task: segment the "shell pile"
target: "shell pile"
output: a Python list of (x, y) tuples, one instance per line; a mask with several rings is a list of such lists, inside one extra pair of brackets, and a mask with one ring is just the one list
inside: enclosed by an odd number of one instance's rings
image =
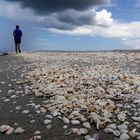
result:
[[(140, 139), (140, 116), (140, 75), (136, 71), (135, 66), (136, 66), (134, 54), (132, 53), (103, 53), (98, 53), (34, 53), (29, 55), (23, 54), (24, 58), (33, 64), (34, 70), (28, 73), (26, 80), (30, 84), (25, 87), (27, 94), (30, 93), (34, 94), (37, 97), (43, 97), (46, 99), (43, 103), (42, 111), (49, 112), (51, 117), (54, 118), (56, 117), (61, 119), (65, 124), (71, 124), (74, 126), (68, 131), (66, 131), (66, 135), (71, 134), (71, 131), (79, 135), (87, 135), (84, 139), (96, 139), (93, 137), (88, 135), (92, 126), (95, 125), (97, 129), (104, 129), (105, 133), (110, 133), (114, 135), (114, 137), (118, 137), (122, 140), (126, 140), (132, 138), (136, 139)], [(49, 124), (53, 121), (48, 118), (44, 122), (45, 124)], [(81, 128), (75, 127), (81, 123)]]

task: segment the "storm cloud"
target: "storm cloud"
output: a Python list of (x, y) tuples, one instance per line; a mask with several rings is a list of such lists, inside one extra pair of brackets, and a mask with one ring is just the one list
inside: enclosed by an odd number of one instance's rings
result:
[[(97, 12), (95, 9), (96, 6), (102, 5), (106, 5), (110, 3), (112, 1), (110, 0), (4, 0), (10, 3), (19, 5), (23, 11), (23, 12), (29, 10), (34, 11), (33, 13), (37, 18), (34, 19), (39, 19), (39, 22), (41, 22), (43, 26), (50, 29), (51, 28), (62, 30), (74, 30), (75, 28), (87, 25), (93, 26), (91, 25), (97, 25), (104, 26), (108, 25), (108, 17), (107, 20), (107, 25), (104, 21), (104, 15), (103, 13), (103, 17), (99, 15), (98, 17)], [(111, 16), (112, 15), (109, 15), (109, 19)], [(106, 18), (106, 14), (105, 12), (105, 16)], [(17, 13), (19, 12), (14, 12)], [(30, 14), (29, 17), (30, 19)], [(103, 18), (103, 22), (102, 20)]]
[(102, 5), (110, 3), (111, 0), (5, 0), (8, 1), (15, 2), (19, 2), (22, 6), (26, 8), (26, 7), (29, 8), (33, 9), (35, 12), (36, 13), (42, 15), (48, 14), (54, 12), (58, 12), (63, 11), (68, 9), (72, 9), (80, 11), (88, 9), (94, 7), (96, 5)]
[(93, 25), (95, 23), (95, 19), (96, 13), (94, 10), (84, 11), (68, 10), (64, 11), (66, 12), (60, 12), (53, 14), (52, 13), (49, 17), (48, 15), (43, 22), (46, 27), (55, 28), (57, 28), (63, 30), (71, 30), (77, 27), (78, 26), (89, 25)]

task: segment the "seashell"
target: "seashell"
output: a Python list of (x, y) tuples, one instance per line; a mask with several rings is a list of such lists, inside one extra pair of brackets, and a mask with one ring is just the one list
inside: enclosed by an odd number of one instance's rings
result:
[(23, 114), (27, 114), (31, 111), (27, 110), (22, 111)]
[(117, 116), (118, 119), (122, 122), (124, 122), (126, 118), (126, 114), (124, 113), (119, 113)]
[(15, 130), (13, 129), (15, 128), (11, 127), (6, 131), (6, 135), (8, 135), (13, 134), (11, 133)]
[(89, 139), (90, 138), (92, 137), (90, 135), (86, 135), (85, 137), (84, 135), (85, 140)]
[(53, 119), (53, 116), (49, 115), (44, 116), (49, 119)]
[(96, 128), (98, 129), (103, 128), (105, 128), (105, 122), (103, 121), (97, 120)]
[(90, 123), (94, 123), (92, 122), (97, 123), (97, 120), (101, 117), (99, 115), (94, 112), (91, 112), (89, 118), (91, 119)]
[(61, 101), (65, 101), (66, 100), (65, 96), (56, 96), (56, 100)]
[(74, 132), (70, 129), (67, 130), (63, 133), (68, 136), (69, 135), (73, 133)]
[(41, 107), (40, 110), (40, 112), (45, 113), (47, 110), (43, 107)]
[(70, 129), (74, 132), (72, 133), (78, 133), (79, 129), (77, 128), (72, 128)]
[(71, 113), (68, 118), (70, 119), (79, 118), (81, 117), (81, 113), (80, 115), (79, 111), (75, 111), (71, 112)]
[(110, 128), (106, 128), (105, 127), (104, 132), (108, 133), (112, 133), (114, 130)]
[(8, 125), (3, 125), (1, 126), (0, 127), (0, 132), (4, 132), (10, 129), (10, 126)]
[(9, 102), (11, 100), (9, 99), (5, 99), (4, 102)]
[(23, 128), (19, 127), (14, 131), (14, 133), (19, 134), (24, 132), (25, 130)]
[(38, 130), (33, 133), (36, 135), (38, 135), (42, 133)]
[(83, 125), (84, 126), (89, 129), (91, 128), (91, 126), (89, 122), (84, 122)]
[(66, 125), (62, 127), (64, 128), (62, 129), (67, 129), (69, 127)]
[(59, 114), (57, 110), (55, 110), (51, 112), (52, 116), (55, 117)]
[(79, 130), (81, 134), (82, 135), (86, 135), (88, 133), (88, 129), (84, 128), (80, 128)]
[(139, 122), (140, 122), (140, 117), (132, 117), (133, 120)]
[(88, 120), (82, 115), (80, 119), (83, 123), (84, 122)]
[(47, 125), (46, 127), (47, 129), (51, 129), (52, 126), (51, 125)]
[(63, 113), (64, 114), (69, 112), (69, 109), (67, 107), (63, 107), (65, 108), (61, 109), (61, 113)]
[(111, 105), (107, 105), (105, 108), (105, 110), (107, 110), (109, 112), (114, 112), (116, 108), (117, 107), (113, 104), (109, 104)]
[(135, 101), (134, 99), (134, 104), (136, 104), (140, 103), (140, 99), (136, 99)]
[(117, 130), (116, 130), (112, 132), (114, 133), (113, 134), (118, 137), (119, 136), (122, 134)]
[(16, 91), (12, 90), (8, 90), (8, 94), (14, 93)]
[(45, 120), (44, 119), (44, 124), (48, 124), (52, 122), (52, 120), (47, 120), (49, 119)]
[(128, 135), (132, 138), (135, 138), (136, 136), (135, 132), (133, 131), (129, 131)]
[(68, 118), (64, 117), (62, 118), (64, 119), (62, 119), (64, 123), (68, 124), (69, 122), (70, 124), (70, 120)]
[(95, 140), (97, 139), (91, 138), (86, 139), (89, 140)]
[(116, 129), (117, 127), (117, 125), (115, 124), (111, 124), (106, 126), (108, 127), (106, 128)]
[(36, 91), (35, 92), (35, 97), (43, 97), (44, 95), (42, 92)]
[(120, 134), (120, 140), (126, 140), (130, 139), (129, 135), (125, 133), (124, 132), (121, 136)]
[(71, 120), (71, 123), (75, 125), (80, 124), (80, 121), (78, 120)]
[(123, 125), (119, 125), (117, 126), (119, 130), (126, 130), (128, 127), (126, 125), (122, 124)]
[(120, 130), (121, 134), (126, 133), (128, 133), (128, 130), (124, 129), (122, 129)]

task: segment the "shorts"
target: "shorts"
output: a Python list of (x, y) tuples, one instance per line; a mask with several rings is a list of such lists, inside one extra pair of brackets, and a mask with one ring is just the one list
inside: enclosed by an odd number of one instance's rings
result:
[(14, 39), (15, 43), (16, 44), (20, 44), (21, 43), (21, 39)]

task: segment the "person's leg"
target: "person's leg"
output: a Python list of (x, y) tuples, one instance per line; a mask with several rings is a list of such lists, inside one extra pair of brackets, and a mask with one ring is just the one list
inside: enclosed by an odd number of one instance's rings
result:
[(16, 42), (15, 44), (15, 48), (16, 54), (18, 51), (18, 47)]
[(18, 49), (19, 53), (21, 53), (20, 44), (18, 44)]

